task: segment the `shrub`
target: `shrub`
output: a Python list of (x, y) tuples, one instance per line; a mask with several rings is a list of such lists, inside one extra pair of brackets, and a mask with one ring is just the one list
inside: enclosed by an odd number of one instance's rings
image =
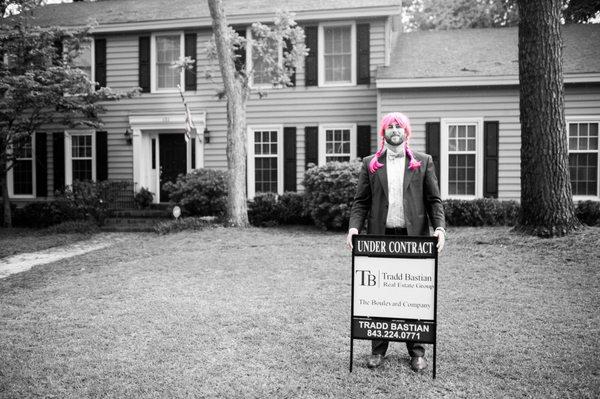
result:
[(484, 198), (485, 199), (467, 200), (444, 200), (444, 207), (446, 223), (453, 226), (492, 226), (507, 225), (511, 226), (517, 223), (520, 205), (515, 201), (501, 201), (496, 199)]
[(288, 224), (292, 225), (297, 224), (310, 224), (312, 221), (307, 213), (304, 205), (305, 197), (304, 193), (290, 192), (286, 192), (279, 196), (278, 197), (277, 207), (278, 209), (278, 216), (280, 224)]
[(221, 216), (225, 213), (227, 192), (227, 173), (223, 171), (211, 169), (197, 169), (186, 175), (180, 175), (175, 183), (168, 182), (163, 185), (163, 189), (169, 193), (169, 197), (171, 202), (182, 207), (185, 215), (202, 216)]
[(579, 220), (583, 223), (590, 226), (600, 226), (600, 202), (588, 200), (589, 201), (581, 201), (577, 204), (576, 209), (576, 215)]
[(43, 228), (67, 221), (79, 220), (84, 218), (84, 214), (67, 202), (62, 199), (56, 199), (56, 200), (44, 202), (32, 202), (27, 204), (22, 208), (17, 208), (13, 215), (13, 226), (36, 228)]
[(90, 221), (80, 220), (74, 221), (68, 221), (57, 224), (49, 227), (48, 232), (54, 234), (81, 233), (84, 234), (89, 234), (96, 233), (100, 230), (97, 224)]
[(350, 162), (330, 162), (320, 167), (312, 166), (306, 171), (303, 183), (305, 190), (305, 209), (316, 225), (322, 229), (347, 229), (351, 207), (355, 193), (361, 166), (360, 161)]
[(160, 235), (187, 230), (202, 230), (214, 224), (213, 223), (202, 218), (198, 217), (187, 217), (185, 218), (173, 219), (171, 220), (157, 223), (154, 227), (155, 232)]
[(280, 220), (278, 213), (279, 213), (276, 194), (270, 193), (260, 193), (255, 196), (254, 199), (248, 202), (248, 214), (249, 222), (253, 225), (261, 227), (265, 227), (274, 226), (280, 224)]
[(272, 193), (260, 193), (255, 196), (254, 199), (248, 202), (248, 214), (250, 223), (258, 227), (291, 224), (308, 224), (311, 222), (309, 217), (305, 214), (304, 205), (304, 195), (296, 192), (287, 192), (279, 196)]
[(145, 209), (149, 207), (153, 200), (154, 194), (144, 187), (143, 187), (135, 194), (134, 199), (134, 204), (135, 202), (137, 208), (140, 209)]
[(75, 181), (72, 186), (66, 188), (63, 192), (58, 195), (61, 200), (65, 201), (78, 213), (83, 214), (84, 218), (92, 217), (98, 225), (102, 225), (109, 212), (108, 207), (108, 203), (114, 201), (114, 198), (109, 198), (110, 193), (115, 192), (109, 189), (113, 184), (108, 181), (95, 182), (91, 181)]

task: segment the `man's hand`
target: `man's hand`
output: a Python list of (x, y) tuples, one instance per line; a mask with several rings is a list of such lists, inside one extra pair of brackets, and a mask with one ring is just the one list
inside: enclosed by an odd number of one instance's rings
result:
[(444, 247), (445, 241), (445, 231), (440, 229), (436, 229), (433, 234), (434, 237), (437, 237), (438, 241), (437, 245), (436, 246), (439, 254), (440, 253), (441, 253)]
[(355, 228), (350, 228), (348, 232), (346, 244), (349, 249), (352, 250), (353, 246), (352, 245), (352, 236), (358, 234), (358, 230)]

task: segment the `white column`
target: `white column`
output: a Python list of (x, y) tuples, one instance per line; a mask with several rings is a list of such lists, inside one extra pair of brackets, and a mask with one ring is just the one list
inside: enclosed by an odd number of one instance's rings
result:
[(143, 149), (142, 144), (142, 136), (140, 128), (134, 128), (133, 131), (132, 143), (133, 145), (133, 171), (134, 191), (138, 191), (144, 184), (142, 175), (143, 159), (142, 153)]

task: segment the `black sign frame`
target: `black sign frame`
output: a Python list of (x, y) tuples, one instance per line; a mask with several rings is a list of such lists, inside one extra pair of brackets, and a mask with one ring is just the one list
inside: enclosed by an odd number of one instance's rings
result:
[[(352, 268), (351, 291), (350, 356), (349, 372), (353, 371), (353, 339), (407, 342), (419, 342), (433, 345), (433, 379), (436, 379), (437, 326), (437, 298), (438, 276), (438, 260), (437, 237), (413, 236), (373, 235), (363, 235), (357, 234), (352, 237)], [(355, 256), (382, 257), (389, 257), (401, 259), (411, 258), (434, 259), (435, 263), (434, 270), (434, 303), (433, 320), (407, 319), (401, 319), (381, 317), (374, 317), (354, 316), (355, 260)], [(432, 243), (432, 254), (428, 256), (413, 253), (391, 254), (386, 251), (358, 251), (358, 243), (360, 239), (364, 240), (384, 242), (401, 242)], [(375, 336), (369, 335), (364, 331), (375, 332)], [(426, 332), (422, 337), (420, 332)]]

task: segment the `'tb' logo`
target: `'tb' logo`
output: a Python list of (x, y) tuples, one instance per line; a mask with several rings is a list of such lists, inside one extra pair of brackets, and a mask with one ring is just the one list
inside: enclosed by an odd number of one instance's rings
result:
[(361, 274), (361, 286), (375, 286), (376, 284), (376, 276), (373, 274), (368, 270), (356, 270), (357, 274), (359, 271)]

